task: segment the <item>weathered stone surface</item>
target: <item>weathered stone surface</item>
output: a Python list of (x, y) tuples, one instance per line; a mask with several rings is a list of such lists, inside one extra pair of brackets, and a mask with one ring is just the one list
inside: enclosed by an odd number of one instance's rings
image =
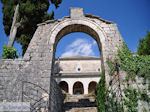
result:
[[(80, 56), (82, 57), (75, 56), (77, 57), (68, 57), (64, 58), (56, 59), (54, 67), (55, 68), (54, 71), (55, 74), (60, 73), (64, 73), (62, 74), (69, 73), (67, 74), (72, 73), (86, 73), (84, 74), (92, 73), (96, 73), (100, 74), (101, 70), (102, 72), (101, 67), (101, 58), (93, 57)], [(77, 70), (80, 69), (80, 71)]]
[(95, 97), (91, 95), (72, 95), (66, 94), (66, 95), (63, 106), (63, 112), (97, 112), (96, 102), (95, 101)]
[(63, 109), (62, 108), (64, 97), (61, 90), (54, 79), (52, 79), (51, 82), (51, 92), (50, 90), (51, 97), (50, 101), (51, 111), (49, 112), (62, 112)]
[(84, 17), (83, 9), (81, 8), (71, 8), (70, 12), (71, 14), (71, 18), (79, 18)]

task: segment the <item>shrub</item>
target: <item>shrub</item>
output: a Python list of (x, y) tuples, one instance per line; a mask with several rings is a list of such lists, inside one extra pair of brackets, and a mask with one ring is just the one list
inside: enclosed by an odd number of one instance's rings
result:
[(14, 47), (9, 47), (5, 45), (3, 47), (3, 51), (2, 58), (5, 59), (13, 59), (18, 58), (17, 51)]

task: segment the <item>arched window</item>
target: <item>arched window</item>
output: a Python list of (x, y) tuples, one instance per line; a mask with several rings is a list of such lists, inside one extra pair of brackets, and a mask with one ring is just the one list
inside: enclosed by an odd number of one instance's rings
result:
[(63, 92), (68, 93), (68, 83), (64, 81), (61, 81), (59, 84), (59, 86), (62, 90)]
[(90, 94), (94, 93), (95, 94), (97, 83), (98, 82), (93, 81), (89, 83), (88, 92)]
[(84, 94), (84, 88), (82, 83), (78, 81), (79, 82), (75, 82), (73, 86), (73, 94), (77, 95), (80, 94)]

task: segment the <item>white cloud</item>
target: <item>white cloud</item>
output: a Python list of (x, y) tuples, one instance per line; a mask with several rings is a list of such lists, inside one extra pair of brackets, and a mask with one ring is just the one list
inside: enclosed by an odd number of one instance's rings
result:
[(60, 56), (62, 57), (77, 56), (94, 56), (95, 54), (92, 48), (96, 45), (96, 42), (95, 41), (91, 42), (87, 41), (89, 40), (79, 38), (77, 39), (65, 48), (65, 52)]

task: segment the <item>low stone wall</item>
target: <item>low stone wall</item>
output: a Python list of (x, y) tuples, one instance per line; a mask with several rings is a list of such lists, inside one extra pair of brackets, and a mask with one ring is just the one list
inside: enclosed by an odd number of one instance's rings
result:
[(44, 65), (47, 65), (41, 61), (26, 61), (22, 59), (17, 59), (15, 60), (0, 60), (0, 102), (30, 102), (31, 106), (31, 111), (34, 112), (37, 110), (35, 109), (42, 109), (40, 110), (47, 109), (48, 107), (48, 101), (49, 103), (48, 95), (50, 95), (50, 106), (51, 112), (60, 112), (62, 111), (63, 95), (60, 88), (59, 87), (55, 80), (50, 77), (51, 71), (50, 73), (50, 69), (44, 68)]
[(50, 92), (51, 96), (50, 101), (51, 105), (50, 103), (51, 107), (51, 111), (49, 112), (62, 112), (62, 108), (64, 97), (60, 88), (56, 82), (55, 79), (51, 78), (51, 91)]
[(12, 60), (8, 59), (9, 60), (0, 60), (0, 102), (7, 101), (7, 102), (12, 101), (20, 101), (21, 99), (21, 84), (22, 86), (21, 82), (24, 78), (25, 80), (25, 76), (22, 75), (22, 67), (24, 66), (22, 66), (24, 62), (21, 60), (14, 60), (16, 61)]

